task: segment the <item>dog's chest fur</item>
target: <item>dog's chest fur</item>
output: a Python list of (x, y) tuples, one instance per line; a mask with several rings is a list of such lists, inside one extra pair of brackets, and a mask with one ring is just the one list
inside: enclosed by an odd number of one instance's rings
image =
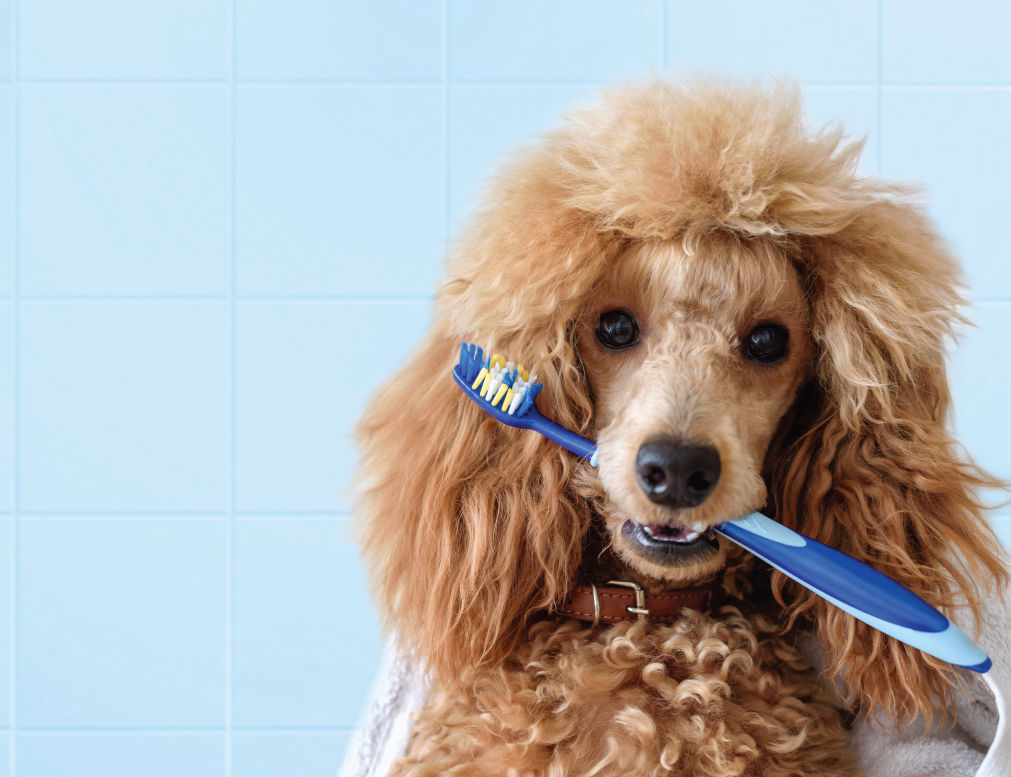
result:
[(459, 687), (435, 687), (414, 728), (406, 756), (395, 764), (393, 775), (555, 775), (684, 775), (690, 777), (856, 775), (839, 715), (820, 686), (815, 672), (796, 646), (776, 635), (773, 624), (755, 613), (745, 617), (736, 606), (724, 605), (718, 619), (691, 611), (674, 625), (628, 623), (592, 630), (574, 621), (535, 623), (506, 665), (491, 670), (461, 667)]

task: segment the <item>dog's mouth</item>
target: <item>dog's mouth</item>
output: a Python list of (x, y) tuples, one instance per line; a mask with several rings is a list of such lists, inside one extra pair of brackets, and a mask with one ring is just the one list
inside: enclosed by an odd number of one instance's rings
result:
[(630, 519), (623, 524), (621, 531), (637, 553), (654, 563), (683, 565), (698, 562), (709, 558), (717, 552), (719, 547), (715, 531), (711, 528), (703, 531), (699, 531), (672, 523), (662, 524), (642, 524)]

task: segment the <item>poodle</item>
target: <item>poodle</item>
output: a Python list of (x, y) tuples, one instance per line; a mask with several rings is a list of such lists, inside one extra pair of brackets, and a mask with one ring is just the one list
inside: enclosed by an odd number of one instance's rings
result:
[[(710, 777), (857, 774), (846, 731), (858, 709), (900, 724), (946, 710), (961, 678), (950, 666), (873, 630), (712, 533), (712, 525), (760, 510), (787, 526), (863, 560), (943, 610), (963, 601), (976, 611), (990, 581), (1006, 585), (1008, 572), (976, 491), (1000, 484), (966, 459), (946, 429), (950, 404), (944, 361), (945, 342), (960, 319), (959, 269), (934, 230), (901, 189), (856, 176), (860, 144), (843, 145), (841, 130), (805, 131), (797, 89), (789, 86), (675, 85), (659, 81), (613, 90), (509, 162), (484, 194), (483, 205), (453, 252), (435, 302), (434, 323), (415, 353), (371, 401), (356, 431), (362, 454), (357, 507), (361, 543), (387, 625), (431, 678), (432, 688), (394, 775), (706, 775)], [(508, 428), (486, 415), (455, 387), (449, 373), (464, 339), (533, 365), (545, 387), (537, 401), (543, 414), (599, 443), (598, 468), (534, 433)], [(600, 602), (627, 589), (629, 603), (607, 609)]]

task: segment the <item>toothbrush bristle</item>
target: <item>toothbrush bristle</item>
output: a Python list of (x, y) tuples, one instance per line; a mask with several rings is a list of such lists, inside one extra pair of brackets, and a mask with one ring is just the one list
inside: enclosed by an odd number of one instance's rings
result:
[(484, 350), (472, 343), (461, 342), (458, 365), (454, 370), (463, 386), (475, 401), (480, 401), (486, 409), (517, 417), (527, 414), (533, 406), (533, 401), (543, 386), (522, 365), (509, 361), (499, 354), (486, 356)]

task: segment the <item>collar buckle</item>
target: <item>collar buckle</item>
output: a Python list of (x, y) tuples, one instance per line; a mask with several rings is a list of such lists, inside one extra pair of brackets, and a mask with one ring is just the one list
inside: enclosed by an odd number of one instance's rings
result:
[(609, 580), (607, 584), (627, 588), (633, 590), (635, 594), (635, 606), (630, 605), (626, 607), (626, 611), (637, 615), (639, 621), (646, 621), (651, 614), (650, 610), (645, 607), (645, 593), (643, 588), (635, 582), (615, 580)]

